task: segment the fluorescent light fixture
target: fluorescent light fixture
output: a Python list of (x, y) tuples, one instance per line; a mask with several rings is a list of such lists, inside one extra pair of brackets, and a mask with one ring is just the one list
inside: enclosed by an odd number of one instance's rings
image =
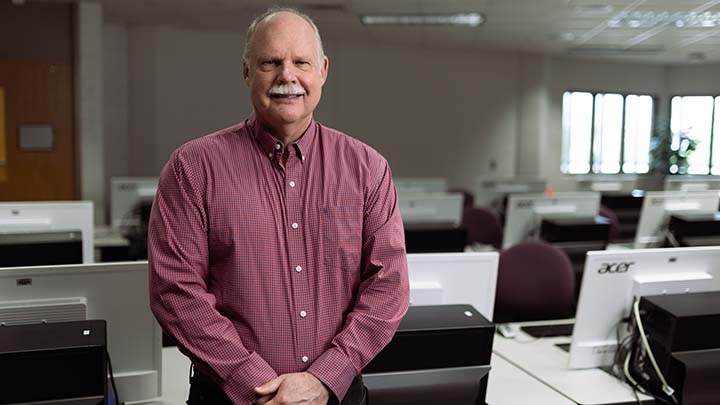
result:
[(622, 12), (611, 18), (608, 22), (608, 26), (614, 28), (628, 27), (633, 28), (650, 28), (660, 26), (673, 26), (679, 28), (687, 27), (690, 28), (712, 28), (720, 26), (720, 12), (677, 12), (673, 13), (667, 12), (662, 12), (658, 13), (650, 11), (645, 12), (641, 11), (634, 11), (632, 12)]
[(364, 15), (360, 17), (363, 24), (368, 25), (428, 25), (465, 26), (476, 27), (484, 23), (485, 19), (481, 13), (463, 13), (461, 14), (426, 14), (404, 15)]
[(629, 48), (613, 45), (588, 45), (584, 46), (567, 48), (567, 51), (572, 54), (581, 55), (629, 55), (633, 54), (642, 55), (649, 55), (662, 53), (666, 49), (662, 46), (634, 46)]
[(603, 15), (608, 14), (612, 12), (614, 8), (612, 5), (602, 4), (586, 4), (584, 5), (576, 5), (575, 10), (576, 14), (583, 15)]

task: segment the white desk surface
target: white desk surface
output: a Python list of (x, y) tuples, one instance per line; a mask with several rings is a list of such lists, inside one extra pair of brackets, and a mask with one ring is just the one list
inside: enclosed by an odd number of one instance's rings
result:
[(110, 227), (106, 226), (98, 226), (94, 228), (94, 247), (98, 248), (101, 247), (128, 246), (129, 241), (118, 232)]
[[(499, 356), (493, 354), (491, 362), (491, 369), (486, 398), (486, 402), (490, 405), (524, 405), (532, 403), (538, 405), (570, 405), (574, 403), (543, 384), (523, 371), (517, 368)], [(163, 351), (162, 384), (163, 396), (161, 400), (154, 403), (156, 405), (175, 405), (184, 404), (187, 399), (189, 388), (188, 378), (190, 363), (189, 359), (183, 355), (174, 347), (165, 347)]]
[(529, 404), (540, 405), (574, 405), (575, 403), (566, 398), (541, 382), (494, 353), (491, 360), (491, 369), (487, 388), (486, 401), (487, 405), (525, 405)]
[[(535, 378), (578, 404), (601, 404), (634, 403), (635, 399), (630, 386), (600, 369), (567, 369), (569, 354), (556, 346), (557, 343), (570, 343), (571, 337), (560, 337), (536, 339), (526, 334), (519, 329), (520, 324), (512, 324), (516, 337), (510, 340), (496, 334), (493, 347), (493, 352)], [(541, 324), (547, 324), (548, 321), (522, 323), (522, 325)], [(650, 396), (638, 395), (641, 400), (651, 400)], [(573, 320), (565, 320), (554, 323), (570, 322)]]

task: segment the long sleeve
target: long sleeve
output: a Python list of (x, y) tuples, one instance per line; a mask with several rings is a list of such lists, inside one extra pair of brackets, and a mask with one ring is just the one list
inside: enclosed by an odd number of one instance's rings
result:
[(204, 200), (206, 181), (201, 154), (189, 147), (175, 152), (161, 173), (159, 185), (150, 220), (148, 240), (150, 270), (149, 275), (151, 308), (164, 330), (175, 339), (183, 352), (190, 356), (203, 372), (209, 374), (219, 384), (234, 403), (251, 403), (255, 398), (253, 388), (262, 384), (277, 376), (272, 367), (256, 353), (247, 350), (231, 321), (217, 310), (216, 297), (208, 292), (209, 272), (208, 231), (208, 211)]
[(372, 169), (371, 183), (366, 192), (363, 220), (361, 282), (354, 307), (347, 316), (342, 330), (332, 339), (331, 347), (313, 362), (308, 370), (330, 388), (339, 400), (343, 398), (353, 379), (391, 340), (409, 305), (409, 287), (404, 232), (397, 201), (397, 193), (393, 184), (389, 167), (384, 159), (379, 158), (374, 162), (378, 165)]

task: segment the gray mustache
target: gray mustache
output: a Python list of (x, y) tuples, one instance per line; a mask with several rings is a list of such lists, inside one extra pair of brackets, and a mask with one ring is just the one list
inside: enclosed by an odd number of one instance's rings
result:
[(276, 85), (272, 87), (269, 91), (269, 95), (302, 95), (306, 94), (305, 90), (300, 86), (286, 84), (284, 85)]

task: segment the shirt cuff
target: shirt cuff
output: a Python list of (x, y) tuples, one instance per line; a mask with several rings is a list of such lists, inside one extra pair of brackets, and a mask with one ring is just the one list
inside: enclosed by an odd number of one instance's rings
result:
[(353, 380), (359, 373), (352, 364), (347, 356), (335, 348), (328, 350), (318, 357), (306, 371), (312, 374), (328, 387), (330, 388), (340, 402), (342, 401)]
[(241, 365), (233, 374), (229, 376), (222, 385), (222, 389), (233, 403), (238, 404), (252, 404), (257, 398), (254, 388), (258, 387), (275, 378), (277, 374), (268, 363), (256, 353), (252, 353), (246, 362)]

